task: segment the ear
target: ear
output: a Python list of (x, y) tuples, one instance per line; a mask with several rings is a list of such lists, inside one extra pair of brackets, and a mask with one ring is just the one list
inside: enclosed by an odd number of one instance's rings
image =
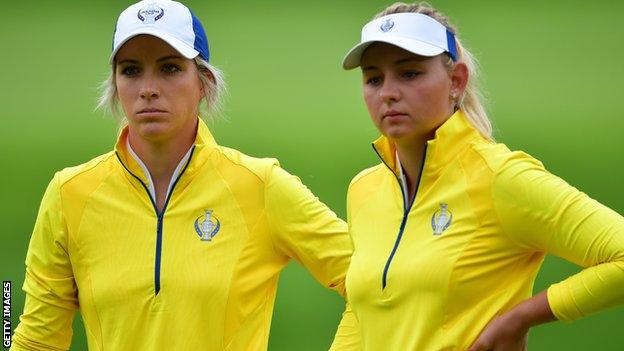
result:
[[(215, 79), (213, 74), (212, 73), (209, 69), (200, 69), (199, 74), (211, 81), (213, 83), (215, 83)], [(202, 79), (200, 79), (200, 93), (202, 98), (204, 98), (206, 93), (204, 84), (203, 83)]]
[(451, 82), (451, 95), (459, 97), (463, 96), (464, 92), (466, 88), (469, 77), (468, 69), (465, 63), (460, 62), (455, 64), (450, 74)]

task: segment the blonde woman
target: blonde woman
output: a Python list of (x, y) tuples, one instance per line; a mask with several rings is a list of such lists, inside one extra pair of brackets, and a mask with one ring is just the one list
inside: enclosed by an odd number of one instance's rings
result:
[[(541, 163), (525, 153), (511, 151), (504, 145), (493, 141), (490, 122), (479, 100), (474, 61), (445, 17), (429, 5), (397, 3), (389, 7), (364, 26), (361, 41), (346, 56), (342, 64), (345, 69), (362, 68), (364, 98), (372, 121), (382, 135), (372, 145), (382, 163), (358, 173), (349, 186), (347, 210), (354, 251), (347, 277), (347, 293), (349, 305), (333, 344), (333, 350), (524, 350), (527, 333), (532, 326), (556, 320), (572, 321), (624, 302), (624, 218), (546, 171)], [(533, 296), (532, 291), (534, 280), (546, 253), (556, 255), (587, 268)]]
[(121, 106), (126, 122), (113, 151), (78, 166), (65, 169), (55, 174), (43, 198), (26, 258), (25, 306), (14, 336), (12, 350), (66, 350), (70, 346), (74, 312), (80, 309), (90, 350), (266, 350), (279, 273), (292, 258), (299, 261), (325, 286), (344, 293), (344, 279), (352, 249), (345, 225), (297, 179), (280, 168), (276, 160), (254, 158), (217, 144), (205, 123), (198, 117), (201, 100), (206, 101), (209, 110), (217, 106), (224, 83), (218, 70), (209, 63), (208, 43), (201, 23), (184, 4), (167, 0), (136, 2), (121, 13), (117, 22), (110, 59), (112, 72), (101, 103)]

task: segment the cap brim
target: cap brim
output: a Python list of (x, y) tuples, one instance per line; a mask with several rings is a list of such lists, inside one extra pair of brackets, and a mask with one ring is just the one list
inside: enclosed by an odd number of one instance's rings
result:
[(438, 55), (446, 51), (445, 50), (436, 46), (417, 40), (400, 37), (395, 37), (385, 36), (382, 38), (378, 38), (372, 39), (359, 43), (346, 54), (342, 62), (342, 66), (346, 71), (360, 66), (361, 57), (365, 50), (372, 44), (376, 42), (381, 42), (393, 45), (418, 55), (430, 57)]
[(119, 50), (126, 42), (135, 37), (139, 35), (151, 35), (160, 38), (171, 46), (183, 56), (189, 59), (192, 59), (199, 55), (199, 52), (193, 48), (189, 46), (182, 41), (168, 34), (153, 28), (144, 28), (127, 34), (125, 38), (119, 42), (112, 52), (109, 59), (109, 63), (113, 63), (116, 55)]

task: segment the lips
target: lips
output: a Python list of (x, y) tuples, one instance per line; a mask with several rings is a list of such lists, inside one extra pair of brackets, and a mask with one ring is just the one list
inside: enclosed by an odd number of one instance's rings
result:
[(391, 117), (389, 118), (396, 117), (405, 116), (406, 114), (402, 112), (394, 110), (388, 110), (382, 114), (382, 118)]
[(167, 112), (165, 110), (161, 110), (156, 108), (146, 108), (137, 112), (137, 114), (150, 113), (163, 113)]
[(136, 113), (137, 116), (142, 117), (162, 117), (169, 113), (168, 112), (164, 110), (156, 108), (144, 108)]

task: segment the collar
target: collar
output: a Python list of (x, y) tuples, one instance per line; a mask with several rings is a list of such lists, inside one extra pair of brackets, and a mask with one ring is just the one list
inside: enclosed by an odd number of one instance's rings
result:
[(399, 156), (397, 151), (395, 151), (395, 160), (397, 167), (399, 170), (399, 178), (402, 188), (402, 192), (404, 200), (404, 204), (407, 208), (408, 204), (408, 185), (406, 177), (402, 165), (401, 167)]
[[(167, 193), (171, 190), (172, 184), (186, 166), (185, 173), (192, 173), (203, 164), (206, 158), (198, 156), (214, 149), (218, 146), (208, 127), (201, 118), (198, 118), (198, 124), (197, 131), (194, 143), (189, 149), (176, 168), (169, 185), (169, 189)], [(127, 170), (142, 181), (147, 187), (151, 195), (155, 198), (153, 182), (146, 166), (138, 156), (132, 149), (128, 140), (128, 126), (125, 126), (119, 133), (115, 147), (115, 152), (123, 165)]]
[[(458, 110), (444, 123), (437, 129), (434, 138), (427, 141), (425, 168), (422, 173), (435, 173), (451, 161), (468, 145), (474, 140), (479, 139), (484, 139), (475, 128), (471, 125), (463, 111)], [(397, 154), (396, 147), (392, 141), (382, 135), (372, 143), (373, 148), (386, 166), (395, 173), (398, 179), (402, 179), (402, 171)]]

